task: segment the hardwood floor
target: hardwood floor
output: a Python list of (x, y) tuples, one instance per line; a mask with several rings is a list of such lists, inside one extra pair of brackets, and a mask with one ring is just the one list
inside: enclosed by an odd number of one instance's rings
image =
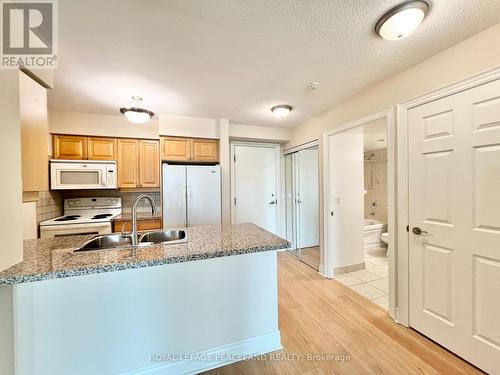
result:
[[(384, 310), (338, 282), (323, 278), (314, 270), (286, 251), (278, 254), (279, 280), (279, 320), (284, 350), (273, 353), (284, 357), (288, 355), (291, 360), (281, 360), (267, 356), (263, 359), (240, 362), (207, 372), (207, 374), (229, 375), (238, 374), (306, 374), (311, 375), (336, 374), (481, 374), (477, 369), (413, 330), (402, 327), (392, 321)], [(349, 356), (349, 361), (306, 360), (307, 354), (341, 354)]]
[(320, 259), (320, 251), (319, 246), (313, 246), (315, 247), (311, 247), (300, 249), (300, 252), (302, 260), (318, 270), (319, 269)]

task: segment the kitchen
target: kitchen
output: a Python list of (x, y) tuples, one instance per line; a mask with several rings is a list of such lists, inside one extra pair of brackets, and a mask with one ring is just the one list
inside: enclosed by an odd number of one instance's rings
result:
[[(14, 352), (14, 363), (20, 374), (33, 372), (35, 366), (51, 369), (52, 374), (73, 372), (75, 363), (86, 373), (112, 372), (135, 368), (149, 369), (152, 363), (145, 352), (130, 352), (128, 344), (135, 336), (113, 344), (116, 355), (129, 358), (116, 367), (100, 346), (88, 349), (95, 340), (110, 343), (108, 337), (124, 323), (111, 317), (122, 314), (124, 301), (131, 297), (126, 288), (154, 290), (156, 285), (170, 285), (159, 294), (141, 296), (141, 302), (127, 308), (132, 317), (156, 312), (160, 320), (167, 314), (170, 318), (163, 329), (172, 333), (155, 342), (157, 328), (140, 327), (142, 340), (151, 341), (150, 353), (167, 347), (171, 353), (211, 352), (251, 354), (276, 350), (281, 347), (277, 318), (276, 250), (287, 248), (288, 242), (251, 224), (229, 225), (227, 212), (229, 184), (227, 173), (230, 140), (239, 139), (238, 134), (255, 133), (260, 127), (237, 125), (231, 135), (229, 121), (151, 113), (142, 124), (131, 122), (122, 114), (110, 115), (58, 112), (47, 107), (47, 96), (52, 88), (38, 76), (27, 70), (18, 73), (22, 148), (24, 261), (0, 273), (2, 300), (13, 307), (1, 323), (7, 325), (22, 318), (31, 331), (20, 330), (15, 333), (16, 346), (8, 345)], [(154, 365), (164, 371), (198, 371), (216, 366), (219, 362), (211, 360), (205, 362), (176, 360)], [(102, 314), (104, 327), (96, 328), (94, 319), (81, 317), (81, 324), (88, 327), (77, 335), (66, 335), (72, 324), (64, 317), (80, 315), (85, 310), (89, 317)], [(68, 362), (50, 360), (65, 348), (86, 345), (82, 353), (96, 359), (90, 363), (77, 353), (68, 356)], [(49, 299), (62, 293), (84, 296), (94, 282), (91, 300), (56, 299), (50, 304), (32, 304), (39, 299)], [(228, 321), (237, 326), (250, 324), (248, 329), (220, 335)], [(214, 331), (203, 343), (193, 339), (195, 332), (206, 330), (210, 325)], [(266, 129), (269, 139), (244, 137), (244, 141), (283, 142)], [(171, 331), (171, 324), (181, 327), (190, 324), (193, 334)], [(192, 274), (205, 275), (205, 289), (192, 279)], [(30, 352), (29, 345), (34, 342), (50, 343)], [(244, 274), (254, 281), (251, 288), (238, 275)], [(238, 299), (233, 293), (235, 287), (247, 297)], [(61, 332), (56, 341), (48, 327)], [(105, 306), (95, 302), (98, 298), (108, 299)], [(38, 317), (28, 323), (25, 314)], [(182, 295), (177, 291), (176, 285), (184, 285)], [(266, 289), (265, 294), (257, 293), (255, 288)], [(239, 311), (237, 316), (228, 316), (230, 311)], [(121, 284), (119, 289), (103, 286)], [(216, 306), (215, 315), (206, 312)], [(177, 311), (165, 306), (178, 305)], [(247, 308), (253, 298), (255, 307)], [(44, 310), (51, 305), (55, 310)], [(196, 313), (187, 312), (195, 307)], [(280, 129), (277, 134), (287, 134)]]

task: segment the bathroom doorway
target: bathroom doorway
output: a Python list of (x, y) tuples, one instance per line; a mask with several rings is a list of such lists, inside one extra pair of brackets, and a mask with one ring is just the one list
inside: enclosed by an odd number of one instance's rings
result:
[(319, 201), (319, 156), (318, 143), (304, 147), (301, 149), (286, 153), (285, 158), (285, 179), (286, 201), (286, 234), (287, 238), (292, 244), (290, 252), (309, 265), (318, 270), (320, 263), (320, 251), (319, 220), (320, 216)]
[(333, 278), (385, 309), (393, 313), (394, 278), (393, 249), (392, 245), (394, 229), (394, 191), (391, 181), (394, 181), (394, 145), (392, 113), (391, 109), (326, 132), (324, 136), (325, 151), (324, 156), (325, 169), (324, 188), (325, 216), (325, 265)]

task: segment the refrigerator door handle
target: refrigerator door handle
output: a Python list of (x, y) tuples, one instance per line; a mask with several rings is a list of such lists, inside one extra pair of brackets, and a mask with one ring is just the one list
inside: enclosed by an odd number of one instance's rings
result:
[(187, 186), (183, 185), (182, 190), (182, 197), (183, 207), (182, 207), (184, 211), (184, 226), (187, 226), (187, 194), (186, 187)]
[(190, 206), (189, 208), (191, 197), (191, 190), (189, 186), (187, 188), (186, 200), (187, 204), (186, 215), (186, 221), (188, 228), (190, 225), (190, 220), (189, 216)]

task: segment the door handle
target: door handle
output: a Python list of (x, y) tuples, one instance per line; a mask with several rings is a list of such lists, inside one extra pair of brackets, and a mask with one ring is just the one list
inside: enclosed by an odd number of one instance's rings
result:
[(413, 227), (412, 230), (412, 232), (416, 235), (428, 234), (428, 232), (424, 230), (423, 230), (419, 227)]
[(277, 204), (277, 202), (278, 201), (274, 200), (268, 203), (272, 205)]

